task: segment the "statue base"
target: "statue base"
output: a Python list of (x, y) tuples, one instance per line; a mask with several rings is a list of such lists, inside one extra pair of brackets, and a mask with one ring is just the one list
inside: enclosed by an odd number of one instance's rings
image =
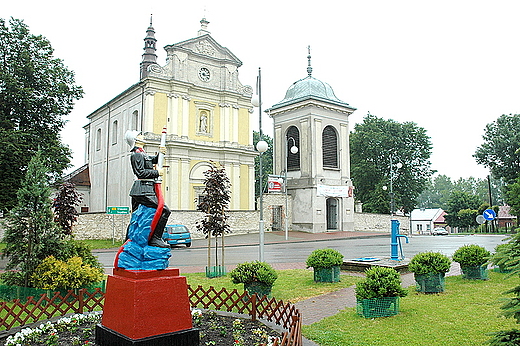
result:
[[(192, 320), (187, 288), (186, 278), (179, 275), (179, 269), (151, 270), (144, 270), (134, 271), (116, 268), (108, 278), (102, 319), (101, 324), (96, 329), (96, 343), (101, 346), (127, 345), (154, 346), (175, 344), (186, 346), (198, 345), (199, 339), (198, 330), (192, 328)], [(171, 343), (173, 339), (179, 339), (179, 343)]]
[(199, 332), (197, 329), (193, 329), (171, 333), (153, 336), (135, 340), (114, 331), (101, 325), (96, 325), (96, 345), (124, 346), (169, 346), (173, 345), (180, 346), (199, 346)]

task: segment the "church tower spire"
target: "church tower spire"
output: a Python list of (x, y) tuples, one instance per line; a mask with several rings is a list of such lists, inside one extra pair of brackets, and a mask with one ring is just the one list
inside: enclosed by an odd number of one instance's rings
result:
[(308, 63), (307, 72), (309, 77), (313, 76), (312, 75), (311, 57), (310, 49), (310, 45), (306, 48), (308, 48), (308, 54), (307, 59), (308, 57)]
[(142, 56), (142, 61), (140, 65), (140, 79), (145, 78), (148, 74), (148, 67), (153, 64), (155, 64), (157, 60), (156, 49), (156, 43), (157, 41), (155, 37), (155, 33), (154, 29), (152, 25), (152, 14), (150, 20), (150, 24), (147, 30), (147, 34), (144, 40), (145, 41), (144, 52)]

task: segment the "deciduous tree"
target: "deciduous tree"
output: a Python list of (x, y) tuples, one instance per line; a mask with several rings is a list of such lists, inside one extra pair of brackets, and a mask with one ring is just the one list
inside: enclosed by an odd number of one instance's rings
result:
[(45, 37), (31, 34), (28, 27), (22, 20), (12, 19), (8, 23), (0, 17), (0, 148), (0, 210), (7, 211), (16, 205), (16, 201), (13, 197), (20, 186), (30, 160), (38, 150), (42, 149), (42, 158), (49, 169), (48, 174), (50, 178), (60, 176), (70, 161), (70, 149), (61, 142), (60, 132), (65, 124), (64, 116), (70, 113), (76, 100), (82, 97), (83, 90), (75, 84), (74, 73), (65, 66), (62, 60), (54, 57), (54, 52), (49, 41)]
[[(430, 177), (433, 173), (430, 167), (431, 143), (425, 129), (412, 122), (399, 123), (393, 120), (387, 120), (368, 114), (362, 123), (356, 125), (350, 137), (351, 167), (351, 173), (355, 188), (356, 199), (363, 202), (365, 212), (390, 213), (390, 197), (387, 189), (385, 200), (381, 200), (382, 195), (381, 188), (390, 184), (392, 178), (393, 191), (396, 209), (408, 212), (414, 209), (418, 195), (426, 188)], [(402, 164), (402, 168), (397, 168), (396, 163)], [(393, 165), (391, 170), (391, 161)]]
[(477, 149), (474, 155), (478, 164), (482, 164), (490, 169), (494, 178), (502, 178), (508, 184), (514, 183), (520, 172), (520, 114), (510, 114), (508, 115), (502, 115), (495, 121), (486, 125), (485, 132), (483, 136), (484, 143)]
[(208, 266), (207, 270), (211, 270), (211, 261), (210, 242), (212, 235), (216, 240), (215, 245), (216, 263), (218, 267), (218, 237), (220, 236), (222, 240), (222, 266), (224, 266), (224, 234), (229, 232), (230, 227), (227, 221), (228, 217), (227, 213), (229, 204), (231, 198), (230, 189), (230, 181), (223, 167), (217, 168), (214, 163), (209, 170), (204, 172), (205, 180), (204, 182), (205, 186), (200, 202), (197, 206), (197, 210), (203, 212), (204, 216), (197, 224), (197, 229), (205, 234), (208, 239)]
[(54, 216), (54, 220), (62, 229), (65, 235), (71, 235), (73, 223), (77, 221), (78, 212), (76, 208), (80, 203), (82, 198), (75, 188), (75, 184), (70, 182), (65, 182), (59, 185), (57, 193), (53, 202)]

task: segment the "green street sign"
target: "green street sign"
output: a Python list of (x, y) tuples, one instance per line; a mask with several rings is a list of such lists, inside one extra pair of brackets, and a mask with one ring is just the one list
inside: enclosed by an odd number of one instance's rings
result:
[(108, 208), (107, 206), (106, 213), (109, 214), (129, 214), (130, 212), (130, 207), (122, 206), (109, 206)]

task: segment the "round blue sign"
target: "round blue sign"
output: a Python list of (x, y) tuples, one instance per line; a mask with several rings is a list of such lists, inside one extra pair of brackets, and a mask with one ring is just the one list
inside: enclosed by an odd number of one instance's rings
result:
[(490, 209), (486, 209), (483, 213), (483, 217), (486, 218), (484, 219), (490, 221), (495, 219), (496, 217), (496, 212), (494, 210)]

